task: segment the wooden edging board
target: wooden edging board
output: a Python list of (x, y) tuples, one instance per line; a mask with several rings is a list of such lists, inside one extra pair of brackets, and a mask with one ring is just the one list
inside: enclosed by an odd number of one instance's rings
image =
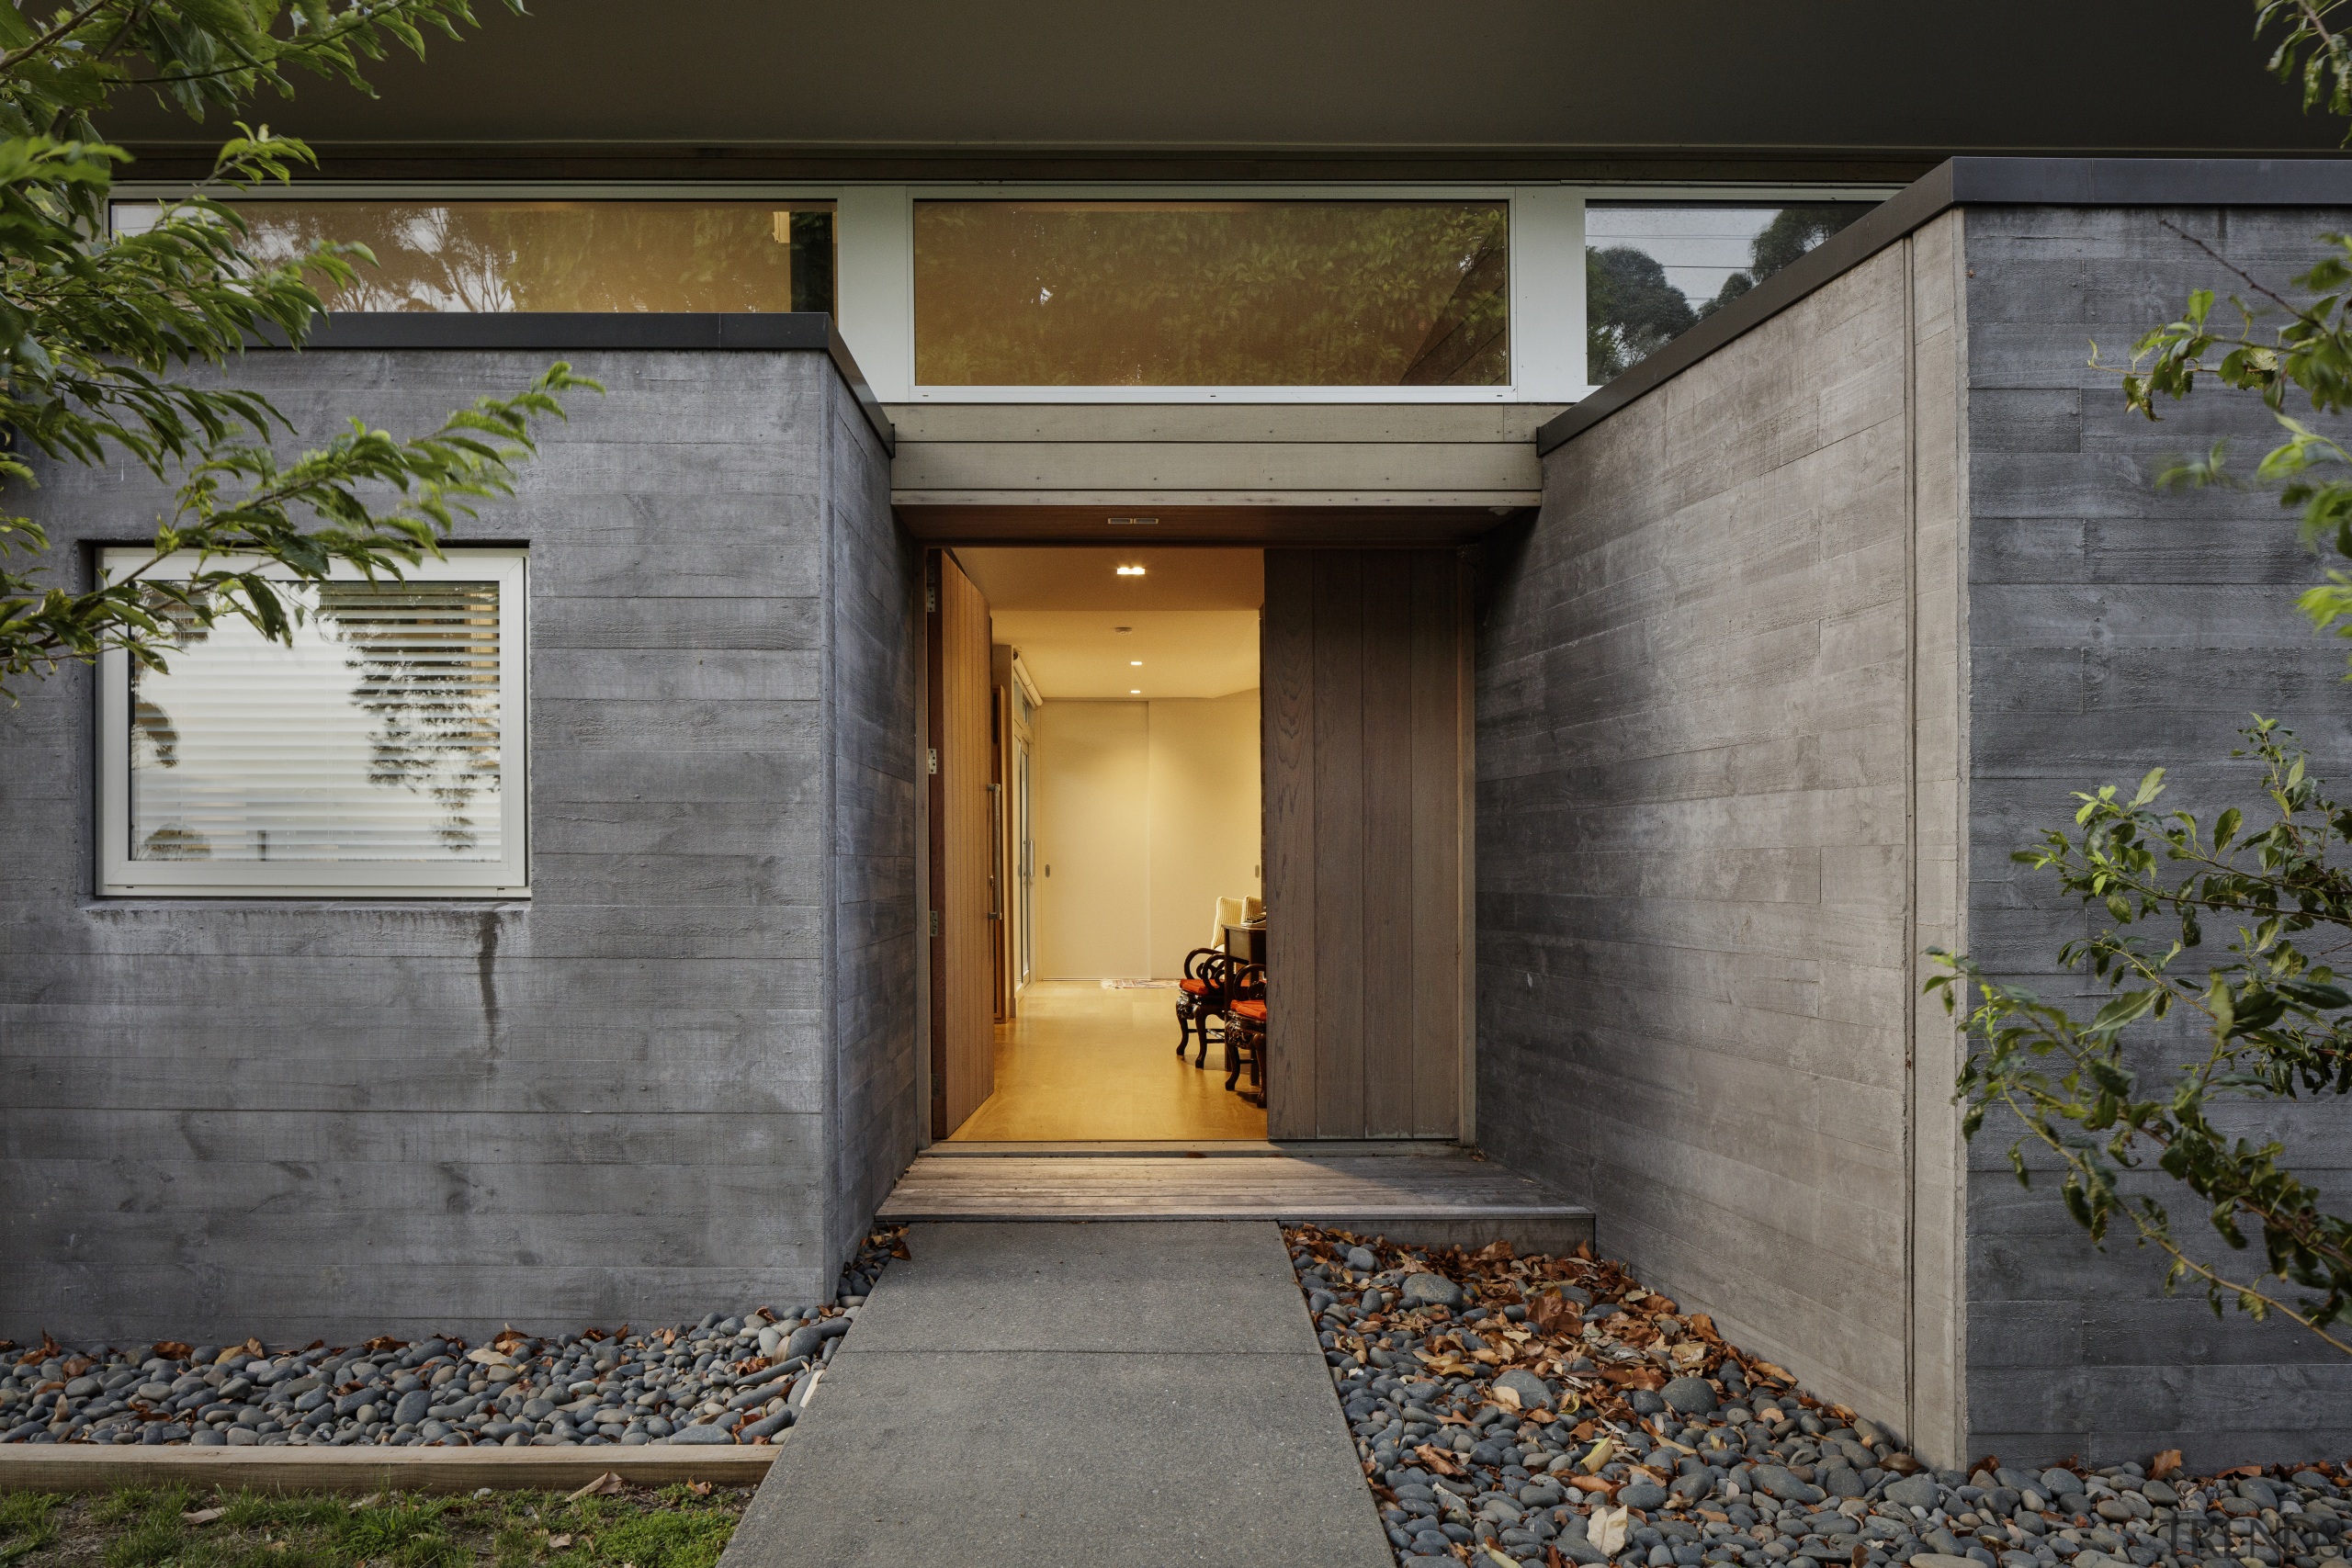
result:
[(0, 1446), (0, 1491), (78, 1491), (174, 1485), (272, 1491), (377, 1492), (380, 1491), (572, 1490), (612, 1472), (631, 1484), (656, 1486), (695, 1481), (736, 1486), (759, 1484), (779, 1450), (775, 1446), (608, 1446), (540, 1449), (202, 1448), (171, 1445), (60, 1444)]

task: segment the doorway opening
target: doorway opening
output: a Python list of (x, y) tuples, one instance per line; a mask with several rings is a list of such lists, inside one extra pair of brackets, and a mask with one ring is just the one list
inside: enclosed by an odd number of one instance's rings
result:
[(959, 1143), (1263, 1140), (1268, 1127), (1263, 1070), (1231, 1073), (1223, 1024), (1181, 1025), (1182, 984), (1212, 949), (1241, 965), (1266, 962), (1260, 661), (1265, 552), (1253, 548), (987, 547), (935, 551), (929, 564), (933, 908), (933, 1137)]

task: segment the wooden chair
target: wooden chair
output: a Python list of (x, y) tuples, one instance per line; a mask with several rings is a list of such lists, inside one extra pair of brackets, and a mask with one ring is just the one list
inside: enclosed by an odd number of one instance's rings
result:
[(1220, 1019), (1227, 998), (1227, 979), (1237, 962), (1219, 949), (1200, 948), (1188, 954), (1175, 1008), (1180, 1032), (1176, 1055), (1182, 1057), (1188, 1038), (1197, 1037), (1198, 1048), (1194, 1064), (1197, 1068), (1205, 1065), (1207, 1023)]
[(1264, 1107), (1263, 1069), (1269, 1018), (1266, 998), (1266, 974), (1263, 964), (1246, 964), (1234, 966), (1228, 979), (1228, 989), (1222, 1014), (1227, 1076), (1225, 1088), (1235, 1089), (1245, 1061), (1250, 1075), (1250, 1089), (1242, 1095), (1247, 1101)]

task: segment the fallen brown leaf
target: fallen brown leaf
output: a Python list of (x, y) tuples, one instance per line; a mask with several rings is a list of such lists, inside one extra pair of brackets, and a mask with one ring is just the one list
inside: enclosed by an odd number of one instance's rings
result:
[(2154, 1457), (2149, 1472), (2151, 1479), (2163, 1480), (2180, 1469), (2183, 1461), (2182, 1452), (2178, 1448), (2159, 1452)]
[(687, 1488), (694, 1495), (707, 1497), (710, 1495), (713, 1489), (712, 1483), (705, 1481), (687, 1482)]
[(591, 1495), (609, 1495), (621, 1492), (625, 1483), (617, 1472), (606, 1472), (565, 1497), (567, 1504)]
[(1487, 1397), (1492, 1403), (1507, 1410), (1519, 1411), (1522, 1409), (1521, 1396), (1515, 1389), (1508, 1385), (1496, 1385), (1489, 1388)]
[(561, 1551), (570, 1548), (573, 1542), (574, 1537), (569, 1533), (548, 1535), (546, 1544), (550, 1551)]
[(1418, 1446), (1414, 1451), (1418, 1457), (1431, 1469), (1443, 1475), (1454, 1475), (1461, 1472), (1453, 1462), (1450, 1455), (1431, 1445), (1424, 1444)]
[(380, 1492), (368, 1494), (347, 1504), (347, 1511), (356, 1513), (375, 1505), (382, 1500), (383, 1495)]
[(208, 1524), (221, 1517), (224, 1510), (217, 1507), (183, 1512), (183, 1523), (198, 1526)]

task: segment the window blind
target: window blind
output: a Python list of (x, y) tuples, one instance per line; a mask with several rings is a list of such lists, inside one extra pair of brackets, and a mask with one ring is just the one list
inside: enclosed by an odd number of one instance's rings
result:
[(209, 628), (186, 627), (166, 671), (131, 671), (128, 858), (137, 862), (498, 863), (505, 855), (501, 581), (413, 577), (399, 583), (341, 580), (289, 591), (307, 612), (290, 647), (267, 640), (241, 620), (224, 617)]

